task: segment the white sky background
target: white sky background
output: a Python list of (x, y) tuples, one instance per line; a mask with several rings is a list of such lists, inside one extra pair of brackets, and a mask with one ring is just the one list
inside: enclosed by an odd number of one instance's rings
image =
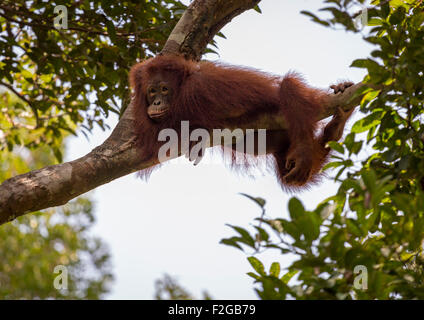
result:
[[(270, 174), (252, 178), (240, 176), (219, 164), (201, 163), (196, 167), (186, 161), (175, 161), (154, 172), (147, 183), (133, 175), (127, 176), (100, 187), (90, 194), (95, 201), (97, 222), (93, 232), (107, 242), (111, 249), (116, 279), (109, 299), (153, 299), (154, 281), (167, 273), (176, 277), (181, 285), (198, 297), (204, 288), (216, 299), (256, 299), (252, 279), (245, 274), (252, 271), (245, 254), (238, 250), (218, 243), (221, 239), (235, 234), (225, 223), (246, 227), (261, 213), (256, 204), (238, 194), (244, 193), (267, 200), (267, 214), (276, 217), (287, 217), (287, 203), (290, 196), (282, 192), (274, 177)], [(228, 63), (247, 66), (282, 75), (290, 70), (300, 71), (310, 85), (326, 88), (336, 80), (347, 79), (357, 82), (362, 80), (364, 71), (348, 67), (354, 59), (369, 56), (370, 48), (358, 35), (329, 29), (312, 22), (308, 17), (300, 14), (301, 10), (316, 11), (325, 6), (322, 0), (265, 0), (260, 3), (262, 15), (252, 10), (236, 18), (222, 30), (228, 40), (218, 38), (220, 60)], [(72, 160), (84, 155), (105, 140), (110, 133), (96, 129), (88, 142), (83, 135), (68, 141), (66, 160)], [(327, 181), (298, 196), (309, 210), (336, 191), (337, 187), (333, 181)], [(258, 257), (269, 267), (272, 261), (278, 261), (286, 268), (291, 260), (274, 251)], [(116, 124), (117, 117), (106, 120), (112, 129)], [(209, 55), (206, 59), (217, 60), (217, 55)]]

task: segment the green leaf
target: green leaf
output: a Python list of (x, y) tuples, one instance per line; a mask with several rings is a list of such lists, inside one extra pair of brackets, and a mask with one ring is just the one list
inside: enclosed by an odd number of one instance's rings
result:
[(289, 200), (289, 203), (288, 205), (290, 216), (293, 221), (295, 221), (305, 215), (305, 210), (300, 200), (295, 197), (294, 197)]
[(343, 165), (343, 162), (338, 161), (336, 162), (331, 162), (327, 164), (323, 167), (322, 171), (325, 171), (331, 168), (336, 168)]
[(383, 24), (383, 20), (379, 18), (375, 17), (368, 20), (368, 26), (379, 26)]
[(115, 27), (113, 22), (109, 20), (107, 20), (106, 23), (107, 30), (110, 37), (113, 43), (117, 42), (116, 41), (116, 32)]
[(336, 151), (341, 154), (344, 154), (344, 149), (343, 145), (339, 143), (334, 141), (331, 141), (327, 143), (331, 148), (332, 149)]
[(406, 11), (404, 7), (403, 6), (399, 6), (394, 13), (390, 16), (389, 21), (392, 25), (396, 25), (401, 23), (405, 18)]
[(266, 202), (266, 200), (262, 198), (258, 197), (253, 197), (249, 195), (244, 193), (239, 193), (242, 195), (250, 199), (260, 206), (262, 209), (265, 206)]
[(346, 224), (348, 231), (352, 234), (357, 237), (362, 237), (364, 234), (361, 229), (358, 221), (353, 219), (348, 219), (346, 222)]
[(399, 210), (404, 212), (406, 214), (413, 213), (414, 209), (413, 205), (413, 197), (409, 195), (401, 193), (396, 193), (392, 195), (391, 194), (391, 198), (394, 203), (398, 208)]
[(259, 260), (255, 257), (252, 256), (247, 258), (249, 262), (253, 268), (259, 275), (264, 276), (266, 275), (265, 272), (264, 266), (260, 260)]
[(295, 240), (299, 240), (300, 238), (301, 233), (299, 229), (297, 228), (296, 224), (286, 220), (282, 219), (279, 220), (282, 226), (283, 230), (283, 232), (289, 235), (295, 239)]
[(304, 216), (296, 221), (296, 224), (299, 230), (302, 230), (302, 234), (304, 235), (306, 241), (310, 243), (314, 240), (318, 238), (320, 233), (321, 218), (314, 212), (308, 212), (310, 213), (305, 213)]
[(281, 268), (279, 263), (277, 262), (273, 262), (270, 268), (270, 269), (269, 273), (273, 276), (278, 278), (280, 273)]
[(372, 193), (376, 191), (376, 182), (377, 178), (375, 173), (372, 169), (368, 169), (368, 170), (363, 171), (361, 175), (363, 181), (368, 190)]
[(290, 271), (289, 271), (281, 277), (281, 281), (286, 284), (288, 284), (288, 283), (293, 277), (294, 276), (300, 271), (296, 270), (292, 270)]
[(220, 243), (225, 245), (232, 246), (240, 250), (244, 251), (242, 247), (237, 243), (238, 239), (237, 237), (231, 237), (233, 238), (226, 239), (222, 239), (220, 242)]
[(317, 16), (310, 12), (306, 11), (301, 11), (301, 14), (303, 14), (312, 18), (313, 21), (320, 24), (325, 26), (329, 26), (330, 24), (327, 22), (318, 18)]
[(265, 231), (266, 230), (262, 228), (257, 226), (254, 226), (255, 228), (258, 232), (258, 236), (260, 241), (265, 241), (266, 243), (269, 239), (269, 234)]
[[(369, 106), (370, 102), (377, 98), (381, 91), (382, 90), (373, 90), (368, 92), (363, 96), (363, 97), (361, 101), (361, 106), (365, 107)], [(380, 115), (383, 116), (383, 114)]]
[(259, 5), (255, 5), (253, 9), (259, 13), (263, 13), (262, 12), (260, 8)]
[(256, 274), (252, 272), (248, 272), (247, 275), (248, 275), (254, 279), (258, 281), (262, 280), (261, 279), (261, 277)]
[(255, 240), (253, 239), (248, 231), (240, 227), (234, 226), (228, 224), (226, 225), (232, 228), (241, 235), (240, 241), (249, 246), (253, 248), (255, 248)]
[(384, 114), (383, 112), (374, 112), (372, 113), (366, 117), (357, 121), (353, 126), (351, 130), (351, 132), (356, 133), (361, 133), (367, 131), (373, 127), (379, 125)]

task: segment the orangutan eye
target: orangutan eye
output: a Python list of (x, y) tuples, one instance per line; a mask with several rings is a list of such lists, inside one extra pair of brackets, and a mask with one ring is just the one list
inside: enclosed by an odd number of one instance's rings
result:
[(164, 86), (163, 88), (162, 86), (162, 93), (166, 93), (164, 94), (168, 93), (168, 88)]
[(156, 94), (156, 89), (154, 88), (150, 88), (149, 92), (151, 93), (149, 94)]

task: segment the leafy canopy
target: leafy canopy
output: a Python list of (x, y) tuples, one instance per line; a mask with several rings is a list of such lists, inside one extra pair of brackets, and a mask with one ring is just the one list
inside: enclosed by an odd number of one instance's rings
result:
[[(35, 0), (31, 1), (17, 0), (8, 0), (0, 2), (0, 88), (8, 89), (20, 98), (20, 102), (12, 108), (6, 99), (6, 105), (0, 113), (0, 151), (6, 149), (11, 150), (15, 144), (31, 147), (40, 143), (49, 145), (54, 151), (58, 162), (62, 161), (60, 138), (65, 131), (75, 134), (77, 128), (81, 128), (86, 135), (96, 124), (105, 129), (104, 118), (111, 112), (120, 114), (128, 104), (129, 96), (127, 75), (130, 67), (139, 59), (143, 59), (160, 51), (169, 34), (185, 8), (181, 1), (167, 0), (114, 1), (110, 0), (80, 1), (59, 0), (49, 1)], [(67, 9), (68, 29), (55, 29), (54, 18), (60, 15), (53, 10), (59, 5), (65, 5)], [(31, 129), (33, 133), (32, 139), (24, 142), (20, 137), (21, 128)]]
[[(95, 222), (92, 202), (86, 197), (81, 197), (64, 206), (50, 209), (21, 217), (0, 227), (0, 299), (100, 299), (110, 290), (110, 285), (113, 280), (109, 250), (104, 242), (91, 234), (91, 228)], [(0, 182), (8, 178), (34, 169), (52, 164), (54, 159), (49, 147), (37, 144), (32, 149), (15, 147), (13, 151), (3, 150), (0, 154)], [(13, 108), (17, 102), (5, 93), (0, 93), (0, 108), (5, 108), (5, 101)], [(62, 280), (65, 275), (59, 265), (67, 268), (67, 282), (68, 288), (59, 290), (54, 287), (55, 279), (59, 284), (63, 284)], [(31, 141), (33, 137), (32, 133), (20, 127), (19, 136), (22, 141)], [(54, 272), (56, 267), (60, 270), (59, 274)]]
[(285, 299), (289, 297), (300, 299), (424, 299), (424, 257), (423, 253), (424, 235), (424, 129), (423, 121), (424, 46), (424, 5), (422, 1), (375, 1), (363, 11), (363, 1), (331, 0), (323, 11), (330, 13), (330, 18), (322, 19), (311, 13), (305, 13), (315, 21), (329, 27), (342, 27), (346, 30), (356, 32), (360, 31), (355, 21), (359, 15), (367, 13), (369, 26), (363, 30), (364, 40), (375, 45), (370, 57), (354, 61), (351, 67), (364, 68), (368, 74), (363, 81), (371, 86), (359, 93), (364, 94), (360, 108), (363, 118), (355, 123), (343, 143), (330, 143), (335, 152), (332, 162), (327, 165), (327, 169), (336, 169), (334, 180), (340, 183), (337, 193), (324, 201), (314, 210), (308, 212), (297, 198), (292, 198), (288, 205), (290, 219), (268, 217), (264, 212), (264, 200), (252, 198), (262, 209), (263, 213), (254, 231), (233, 227), (238, 235), (221, 242), (242, 249), (249, 246), (254, 253), (275, 249), (283, 255), (291, 254), (296, 257), (294, 262), (284, 270), (278, 262), (273, 263), (268, 271), (257, 257), (248, 257), (254, 271), (249, 274), (259, 286), (255, 289), (262, 299)]

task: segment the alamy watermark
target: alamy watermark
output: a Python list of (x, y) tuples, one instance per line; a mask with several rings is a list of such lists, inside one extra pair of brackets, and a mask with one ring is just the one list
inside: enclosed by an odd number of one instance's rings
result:
[[(244, 129), (237, 128), (232, 130), (228, 129), (213, 129), (212, 132), (202, 128), (195, 129), (190, 132), (189, 121), (181, 121), (180, 135), (173, 128), (168, 128), (161, 130), (158, 136), (158, 141), (166, 142), (160, 148), (158, 154), (158, 159), (160, 163), (173, 159), (178, 158), (180, 154), (184, 154), (196, 164), (202, 159), (208, 147), (222, 145), (228, 147), (224, 153), (224, 159), (229, 156), (233, 164), (241, 164), (245, 163), (245, 154), (260, 156), (266, 154), (266, 129)], [(229, 152), (231, 150), (236, 152)]]
[(57, 265), (56, 267), (55, 265), (54, 272), (55, 274), (59, 274), (55, 277), (53, 284), (54, 288), (58, 290), (67, 290), (68, 288), (68, 270), (66, 266), (62, 265)]
[(368, 18), (368, 8), (364, 6), (361, 9), (359, 14), (354, 18), (353, 22), (357, 30), (362, 30), (367, 26), (369, 21)]
[(362, 265), (356, 265), (353, 270), (354, 274), (359, 274), (354, 278), (354, 282), (353, 284), (355, 289), (360, 290), (367, 290), (368, 288), (368, 270), (366, 266)]
[(57, 15), (54, 19), (53, 23), (55, 28), (59, 30), (68, 28), (68, 14), (67, 7), (63, 5), (59, 5), (54, 7), (54, 14), (58, 14)]

